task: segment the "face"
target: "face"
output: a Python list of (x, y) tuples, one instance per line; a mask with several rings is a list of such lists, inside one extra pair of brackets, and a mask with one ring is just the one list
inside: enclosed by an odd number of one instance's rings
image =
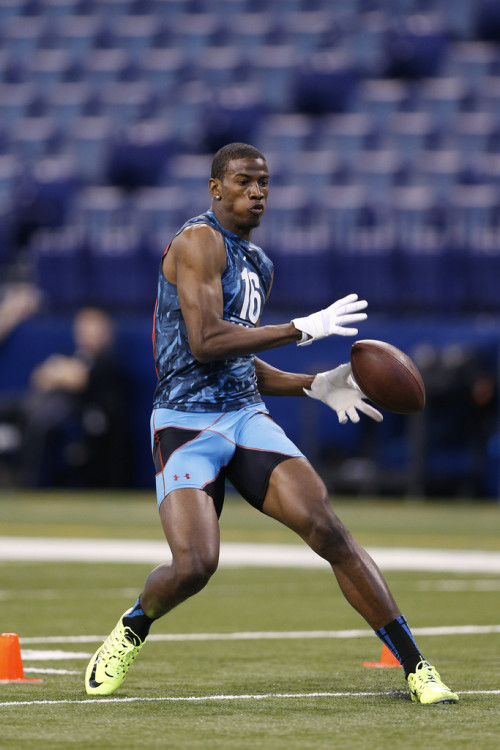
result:
[(105, 350), (111, 345), (113, 338), (113, 330), (111, 320), (100, 311), (91, 308), (87, 308), (80, 311), (76, 316), (74, 323), (74, 337), (77, 348), (95, 355)]
[[(266, 208), (269, 189), (269, 174), (266, 162), (262, 159), (242, 158), (229, 161), (222, 180), (211, 179), (209, 183), (210, 191), (214, 199), (213, 204), (213, 209), (222, 225), (230, 231), (245, 239), (249, 239), (253, 229), (258, 226)], [(219, 201), (216, 196), (221, 196)]]

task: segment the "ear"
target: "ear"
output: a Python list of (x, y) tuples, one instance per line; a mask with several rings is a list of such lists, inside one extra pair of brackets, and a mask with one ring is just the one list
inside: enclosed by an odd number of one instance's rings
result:
[(221, 192), (221, 184), (220, 180), (214, 178), (210, 178), (208, 184), (210, 193), (213, 199), (220, 200)]

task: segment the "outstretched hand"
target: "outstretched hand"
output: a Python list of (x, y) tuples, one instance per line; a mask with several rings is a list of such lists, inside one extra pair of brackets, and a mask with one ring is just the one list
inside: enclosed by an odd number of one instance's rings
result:
[(363, 401), (366, 397), (354, 380), (350, 364), (340, 364), (337, 368), (316, 375), (309, 390), (304, 388), (305, 393), (310, 397), (322, 401), (335, 411), (341, 424), (347, 423), (349, 419), (354, 423), (360, 422), (359, 411), (378, 422), (383, 420), (382, 414), (371, 405)]
[(291, 321), (296, 328), (303, 333), (303, 338), (297, 345), (307, 345), (315, 341), (334, 334), (346, 336), (358, 334), (358, 328), (344, 326), (367, 319), (367, 314), (359, 311), (366, 309), (368, 304), (366, 300), (358, 300), (358, 294), (350, 294), (324, 309), (305, 317), (297, 318)]

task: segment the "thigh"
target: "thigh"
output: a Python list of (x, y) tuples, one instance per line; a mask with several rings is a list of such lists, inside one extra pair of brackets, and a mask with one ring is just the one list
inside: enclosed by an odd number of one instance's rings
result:
[(261, 511), (267, 493), (270, 479), (275, 469), (281, 464), (295, 457), (303, 457), (302, 453), (286, 435), (280, 426), (275, 423), (266, 411), (259, 409), (249, 410), (246, 415), (241, 421), (235, 437), (236, 441), (236, 446), (233, 458), (227, 468), (227, 477), (246, 501)]
[(272, 472), (262, 510), (266, 514), (286, 525), (305, 539), (309, 536), (312, 528), (324, 526), (329, 527), (336, 524), (338, 520), (331, 507), (326, 487), (323, 481), (307, 459), (303, 457), (292, 459), (276, 467)]
[(173, 410), (160, 409), (153, 412), (151, 428), (152, 434), (152, 445), (157, 497), (159, 508), (169, 494), (179, 489), (201, 490), (212, 498), (219, 515), (223, 505), (225, 468), (234, 453), (234, 442), (226, 437), (221, 425), (224, 415), (180, 413)]
[(212, 499), (203, 491), (185, 488), (170, 492), (160, 505), (159, 512), (163, 530), (171, 551), (173, 559), (177, 563), (196, 560), (200, 562), (214, 561), (218, 560), (220, 538), (218, 519)]

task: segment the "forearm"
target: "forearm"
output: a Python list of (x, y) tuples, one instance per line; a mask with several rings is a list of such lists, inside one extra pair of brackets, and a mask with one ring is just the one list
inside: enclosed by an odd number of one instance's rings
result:
[(305, 396), (303, 388), (310, 388), (315, 375), (311, 375), (286, 372), (272, 366), (257, 357), (255, 359), (255, 367), (259, 392), (263, 395), (278, 396)]
[(299, 341), (302, 335), (292, 323), (251, 328), (222, 320), (215, 323), (196, 328), (189, 335), (190, 348), (196, 358), (202, 362), (234, 356), (242, 356), (268, 350)]

